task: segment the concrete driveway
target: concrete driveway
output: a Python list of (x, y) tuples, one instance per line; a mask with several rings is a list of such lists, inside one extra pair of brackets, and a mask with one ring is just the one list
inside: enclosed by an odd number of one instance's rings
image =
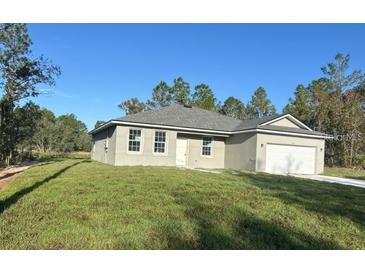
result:
[(330, 176), (318, 175), (290, 175), (292, 176), (301, 178), (314, 180), (327, 182), (330, 183), (335, 183), (345, 185), (349, 185), (357, 187), (365, 188), (365, 182), (364, 180), (360, 180), (347, 178), (334, 177)]

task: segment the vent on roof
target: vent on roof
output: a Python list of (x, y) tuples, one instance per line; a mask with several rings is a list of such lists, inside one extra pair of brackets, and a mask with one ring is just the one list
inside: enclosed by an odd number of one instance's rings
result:
[(192, 106), (187, 104), (182, 105), (187, 108), (192, 108)]

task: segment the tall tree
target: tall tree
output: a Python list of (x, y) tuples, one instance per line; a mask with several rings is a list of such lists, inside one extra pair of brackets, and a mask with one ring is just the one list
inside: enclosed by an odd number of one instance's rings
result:
[(53, 112), (45, 108), (40, 110), (41, 116), (36, 125), (36, 130), (33, 138), (36, 146), (37, 150), (41, 152), (45, 152), (50, 150), (53, 149), (52, 144), (53, 146), (55, 142), (54, 139), (56, 134), (58, 134), (56, 129), (55, 128), (56, 117), (55, 116)]
[(328, 79), (329, 83), (331, 84), (328, 91), (331, 92), (337, 92), (342, 93), (349, 90), (355, 88), (364, 83), (365, 79), (365, 75), (359, 70), (355, 70), (350, 73), (348, 73), (350, 59), (350, 55), (346, 55), (339, 53), (335, 55), (335, 61), (321, 68), (324, 75), (324, 78)]
[(98, 119), (94, 126), (94, 129), (99, 127), (105, 123), (105, 121), (99, 120)]
[(151, 108), (159, 108), (163, 107), (168, 106), (172, 103), (173, 99), (173, 96), (171, 88), (166, 82), (162, 81), (153, 89), (151, 100), (148, 100), (146, 104)]
[(0, 87), (2, 91), (2, 95), (0, 99), (0, 143), (2, 143), (0, 154), (0, 161), (5, 161), (6, 165), (10, 163), (16, 145), (12, 137), (14, 134), (13, 130), (14, 116), (13, 114), (16, 103), (21, 99), (32, 96), (36, 96), (40, 93), (37, 88), (38, 84), (45, 84), (51, 86), (55, 84), (55, 77), (60, 74), (60, 68), (52, 64), (44, 56), (36, 57), (32, 56), (30, 47), (32, 43), (25, 24), (0, 24)]
[(189, 83), (185, 82), (182, 77), (177, 77), (179, 78), (174, 79), (174, 83), (172, 87), (171, 88), (171, 93), (173, 97), (173, 99), (172, 99), (174, 103), (189, 103), (190, 99), (190, 87)]
[(358, 135), (365, 132), (361, 126), (362, 122), (365, 118), (363, 108), (363, 99), (361, 93), (356, 90), (357, 87), (362, 87), (365, 82), (365, 75), (359, 70), (349, 71), (350, 56), (338, 53), (335, 57), (335, 61), (322, 68), (323, 76), (321, 79), (312, 82), (310, 86), (312, 90), (315, 109), (314, 117), (317, 124), (317, 128), (322, 131), (333, 134), (335, 138), (327, 143), (327, 158), (330, 164), (339, 164), (347, 166), (351, 166), (354, 158), (359, 152), (363, 150), (364, 143)]
[(224, 101), (223, 105), (220, 109), (220, 111), (221, 113), (234, 118), (240, 119), (244, 119), (246, 115), (245, 112), (245, 107), (243, 102), (237, 98), (230, 96)]
[(352, 89), (344, 94), (342, 97), (343, 102), (342, 113), (340, 122), (342, 131), (349, 137), (343, 140), (344, 157), (345, 155), (344, 161), (346, 165), (352, 166), (354, 158), (363, 152), (365, 155), (365, 146), (364, 142), (365, 130), (365, 111), (363, 107), (363, 103), (365, 98), (357, 89)]
[(247, 113), (250, 118), (260, 118), (266, 116), (275, 115), (276, 111), (275, 107), (268, 98), (267, 95), (266, 91), (263, 87), (259, 87), (255, 92), (247, 106)]
[(55, 150), (61, 152), (83, 151), (90, 150), (91, 145), (90, 137), (87, 133), (87, 128), (85, 124), (77, 119), (77, 117), (73, 114), (66, 115), (62, 115), (56, 118), (55, 129), (54, 141), (53, 145)]
[(133, 98), (121, 102), (118, 106), (120, 108), (126, 112), (126, 115), (134, 114), (140, 112), (144, 111), (146, 108), (146, 107), (145, 103), (138, 101), (140, 100), (136, 97), (133, 97)]
[(309, 126), (313, 126), (313, 109), (311, 93), (310, 89), (302, 85), (298, 85), (295, 91), (294, 95), (294, 99), (292, 98), (289, 99), (289, 103), (284, 107), (283, 111), (284, 113), (288, 113), (292, 115), (300, 120)]
[(168, 106), (174, 103), (190, 103), (190, 87), (189, 83), (185, 82), (181, 77), (177, 77), (179, 78), (174, 79), (174, 83), (171, 88), (166, 82), (162, 81), (153, 89), (152, 96), (146, 103), (142, 102), (136, 97), (121, 102), (118, 106), (119, 107), (126, 112), (127, 115), (133, 114), (144, 111), (148, 109), (160, 108), (163, 107)]
[(215, 111), (216, 109), (216, 104), (217, 100), (215, 97), (213, 92), (209, 86), (205, 84), (200, 84), (196, 86), (195, 87), (194, 92), (192, 95), (192, 104), (206, 110)]
[(37, 131), (37, 124), (41, 117), (41, 112), (40, 107), (32, 102), (27, 102), (24, 106), (20, 107), (16, 107), (14, 111), (15, 120), (14, 127), (15, 125), (14, 131), (15, 143), (22, 153), (26, 148), (31, 154), (36, 146), (35, 138), (34, 137)]
[(333, 135), (333, 139), (327, 141), (326, 145), (325, 156), (326, 163), (332, 165), (337, 165), (352, 166), (354, 158), (365, 151), (365, 144), (361, 136), (365, 135), (365, 112), (364, 106), (365, 98), (361, 88), (365, 86), (365, 75), (359, 70), (349, 71), (350, 55), (337, 54), (334, 61), (321, 68), (323, 75), (321, 78), (312, 81), (307, 87), (299, 86), (295, 93), (295, 98), (290, 100), (288, 105), (285, 107), (284, 112), (293, 114), (298, 118), (309, 125), (316, 130)]

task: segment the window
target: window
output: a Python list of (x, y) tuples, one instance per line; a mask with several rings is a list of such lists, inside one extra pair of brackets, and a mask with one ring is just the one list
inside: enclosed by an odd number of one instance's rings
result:
[(203, 138), (202, 155), (205, 156), (211, 156), (212, 154), (212, 146), (213, 138), (211, 137), (203, 137)]
[(141, 147), (141, 130), (137, 129), (130, 129), (129, 132), (129, 136), (128, 151), (133, 152), (139, 152)]
[(155, 131), (154, 148), (154, 152), (157, 153), (165, 153), (166, 149), (166, 132), (160, 131)]

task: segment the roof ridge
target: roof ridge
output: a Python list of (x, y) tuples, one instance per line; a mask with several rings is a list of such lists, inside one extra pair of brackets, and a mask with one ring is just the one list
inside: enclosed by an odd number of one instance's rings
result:
[(154, 109), (149, 109), (138, 112), (137, 113), (127, 114), (123, 116), (116, 118), (114, 119), (121, 119), (121, 118), (134, 116), (144, 113), (152, 112), (153, 111), (157, 111), (162, 109), (164, 108), (156, 108)]
[[(177, 103), (173, 103), (173, 104), (159, 108), (150, 109), (136, 113), (124, 115), (124, 116), (116, 118), (117, 119), (134, 116), (141, 114), (145, 114), (149, 112), (154, 112), (163, 110), (169, 108), (175, 107), (188, 108), (184, 106), (184, 104)], [(190, 105), (192, 109), (193, 108), (198, 109), (205, 112), (214, 114), (218, 116), (230, 119), (237, 121), (245, 121), (240, 119), (223, 114), (215, 111), (209, 110), (204, 109), (194, 105)]]
[[(274, 117), (276, 118), (284, 115), (286, 114), (277, 114), (265, 116), (258, 118), (239, 119), (231, 116), (220, 113), (216, 111), (209, 110), (193, 105), (188, 105), (192, 108), (198, 109), (205, 112), (210, 113), (212, 113), (218, 116), (222, 117), (241, 122), (247, 121), (264, 120), (270, 117)], [(179, 106), (177, 107), (186, 108), (185, 104), (177, 103), (173, 103), (173, 104), (159, 108), (156, 108), (150, 109), (136, 113), (125, 115), (116, 119), (138, 115), (144, 113), (160, 111), (169, 108)], [(270, 120), (269, 118), (268, 121)]]
[(194, 108), (207, 112), (215, 114), (219, 116), (227, 118), (238, 121), (243, 121), (243, 120), (233, 117), (220, 113), (216, 111), (208, 110), (201, 108), (197, 106), (192, 105), (192, 108)]

